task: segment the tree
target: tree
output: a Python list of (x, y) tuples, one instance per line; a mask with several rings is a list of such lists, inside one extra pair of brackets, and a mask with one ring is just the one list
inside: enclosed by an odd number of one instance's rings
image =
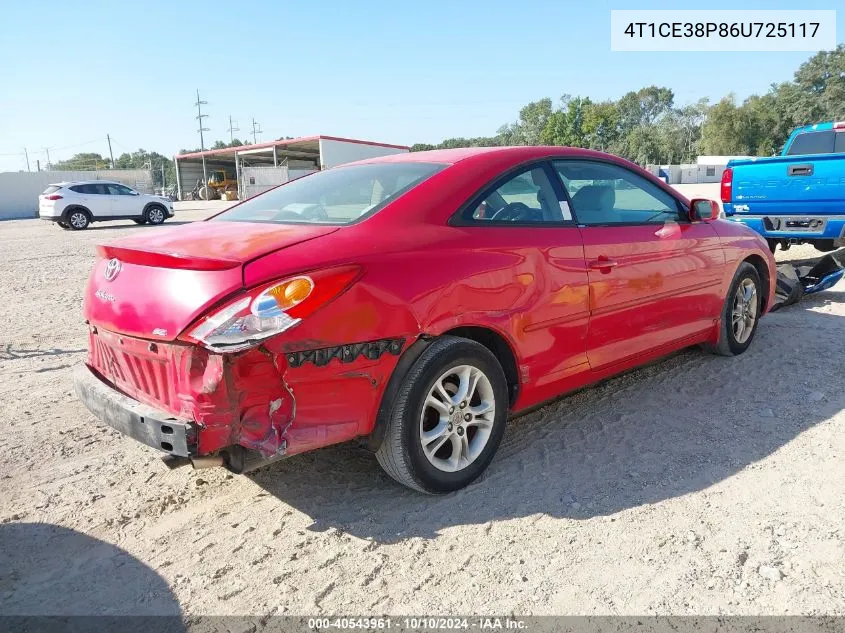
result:
[(591, 108), (592, 102), (587, 98), (577, 97), (573, 98), (565, 94), (561, 99), (562, 108), (550, 114), (540, 135), (540, 142), (549, 145), (559, 145), (579, 147), (589, 147), (589, 140), (585, 125), (586, 112)]
[(495, 136), (487, 137), (446, 139), (441, 144), (415, 144), (411, 150), (472, 146), (549, 144), (587, 147), (611, 152), (642, 164), (655, 161), (677, 163), (693, 162), (698, 154), (767, 156), (779, 151), (791, 131), (797, 126), (821, 121), (845, 120), (845, 44), (841, 44), (833, 51), (820, 52), (809, 59), (798, 68), (792, 81), (773, 85), (764, 95), (752, 95), (738, 106), (733, 95), (728, 95), (711, 106), (707, 99), (675, 108), (673, 91), (667, 87), (650, 86), (627, 93), (616, 101), (593, 102), (587, 97), (564, 95), (556, 109), (548, 98), (532, 102), (520, 109), (517, 121), (499, 128)]
[(611, 101), (606, 101), (592, 104), (586, 110), (584, 116), (584, 128), (589, 140), (589, 148), (605, 151), (609, 146), (618, 141), (620, 120), (619, 111), (615, 103)]
[(548, 120), (552, 113), (552, 101), (548, 97), (538, 101), (529, 103), (520, 110), (518, 120), (513, 124), (500, 128), (499, 135), (506, 145), (537, 145)]
[(794, 83), (801, 98), (796, 105), (802, 112), (804, 122), (817, 122), (825, 120), (838, 120), (845, 119), (845, 44), (839, 44), (835, 50), (819, 52), (801, 65), (794, 75)]
[(110, 161), (102, 156), (98, 153), (78, 153), (69, 159), (57, 162), (50, 165), (51, 169), (66, 171), (84, 171), (91, 170), (106, 169), (110, 167)]

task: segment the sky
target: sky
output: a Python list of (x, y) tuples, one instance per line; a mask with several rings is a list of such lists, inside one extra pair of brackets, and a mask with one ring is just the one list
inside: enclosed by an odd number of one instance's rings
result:
[[(0, 63), (4, 73), (0, 96), (0, 171), (27, 169), (22, 149), (26, 146), (33, 171), (36, 159), (46, 164), (46, 147), (53, 162), (87, 150), (108, 156), (107, 134), (111, 135), (115, 155), (141, 148), (171, 155), (180, 149), (199, 147), (195, 103), (197, 88), (205, 105), (206, 143), (229, 138), (229, 115), (236, 121), (237, 137), (252, 139), (252, 118), (261, 125), (257, 140), (324, 134), (401, 144), (494, 134), (501, 125), (515, 121), (521, 105), (548, 96), (556, 102), (564, 93), (602, 100), (652, 84), (672, 88), (678, 105), (706, 97), (714, 101), (733, 91), (738, 99), (766, 91), (771, 83), (788, 80), (811, 52), (730, 53), (654, 53), (610, 52), (610, 9), (685, 8), (681, 3), (562, 0), (357, 0), (220, 2), (216, 0), (128, 1), (32, 0), (5, 2), (0, 29)], [(707, 9), (795, 9), (794, 1), (709, 1)], [(836, 9), (838, 1), (801, 0), (801, 9)], [(845, 41), (845, 10), (837, 12), (837, 42)]]

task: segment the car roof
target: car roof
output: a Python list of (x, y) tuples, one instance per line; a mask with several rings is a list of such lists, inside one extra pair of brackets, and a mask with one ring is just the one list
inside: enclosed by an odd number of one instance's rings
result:
[(82, 181), (65, 181), (63, 182), (50, 184), (49, 186), (69, 186), (73, 185), (96, 184), (113, 184), (118, 185), (123, 184), (115, 181), (103, 180), (86, 180)]
[(469, 160), (481, 160), (495, 156), (497, 158), (511, 158), (516, 161), (521, 161), (551, 157), (575, 157), (594, 158), (599, 157), (611, 159), (617, 158), (604, 153), (586, 149), (562, 146), (499, 146), (495, 147), (472, 147), (400, 153), (366, 159), (349, 164), (359, 164), (397, 162), (425, 162), (447, 164), (452, 164)]
[(793, 134), (801, 133), (805, 132), (826, 131), (832, 130), (834, 127), (834, 122), (823, 122), (821, 123), (809, 124), (796, 128), (793, 132)]

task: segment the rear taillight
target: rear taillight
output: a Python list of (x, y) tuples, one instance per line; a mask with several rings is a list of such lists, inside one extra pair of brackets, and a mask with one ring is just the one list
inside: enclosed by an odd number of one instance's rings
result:
[(838, 121), (833, 123), (833, 129), (845, 129), (845, 121)]
[(224, 353), (241, 351), (258, 345), (266, 339), (290, 329), (345, 291), (362, 274), (358, 266), (346, 266), (297, 276), (257, 287), (240, 295), (202, 319), (187, 334), (186, 339), (201, 344), (211, 351)]
[(726, 168), (723, 172), (721, 180), (721, 199), (722, 203), (730, 203), (732, 199), (732, 168)]
[(52, 194), (45, 197), (46, 200), (54, 201), (62, 199), (62, 196), (57, 194)]

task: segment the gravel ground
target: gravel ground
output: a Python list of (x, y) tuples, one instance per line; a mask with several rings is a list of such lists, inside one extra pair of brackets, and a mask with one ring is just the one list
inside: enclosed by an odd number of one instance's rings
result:
[[(130, 234), (167, 229), (112, 223), (74, 234), (36, 220), (0, 222), (0, 296), (5, 303), (0, 328), (0, 530), (0, 613), (366, 614), (453, 613), (588, 614), (845, 614), (845, 420), (842, 376), (845, 333), (845, 285), (766, 317), (748, 354), (729, 360), (691, 350), (568, 397), (514, 421), (487, 475), (464, 491), (437, 499), (416, 494), (387, 479), (370, 455), (348, 444), (288, 459), (248, 476), (233, 476), (222, 470), (167, 470), (155, 452), (97, 424), (72, 394), (71, 367), (84, 359), (86, 339), (80, 312), (82, 291), (97, 243)], [(785, 255), (813, 258), (815, 250), (801, 247)], [(197, 211), (178, 214), (182, 220), (202, 217)]]

